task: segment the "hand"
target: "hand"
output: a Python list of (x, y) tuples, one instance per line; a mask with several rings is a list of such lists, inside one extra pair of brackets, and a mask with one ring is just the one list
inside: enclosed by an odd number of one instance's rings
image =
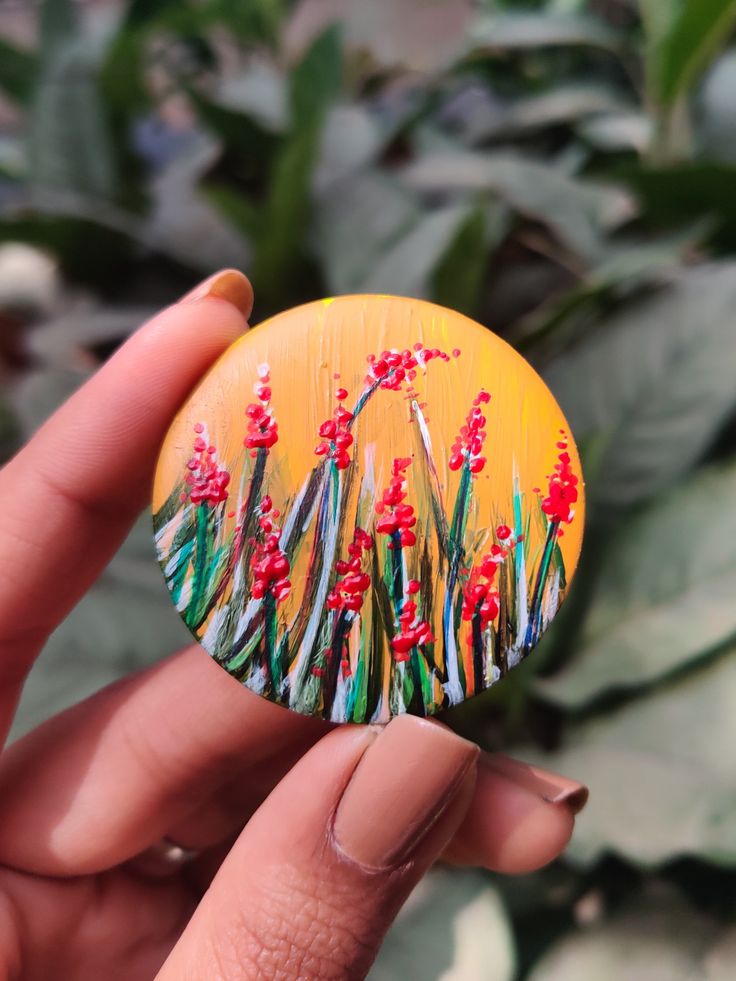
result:
[[(160, 979), (355, 978), (365, 974), (392, 919), (418, 879), (438, 857), (515, 874), (547, 864), (564, 848), (587, 792), (580, 785), (505, 758), (488, 756), (438, 723), (401, 716), (386, 727), (335, 727), (288, 712), (251, 694), (194, 646), (151, 669), (127, 678), (52, 719), (7, 749), (0, 759), (0, 974), (4, 977), (77, 981)], [(253, 298), (247, 279), (232, 271), (219, 274), (148, 323), (46, 424), (0, 475), (0, 726), (6, 735), (25, 676), (49, 634), (78, 601), (113, 554), (147, 500), (157, 451), (171, 417), (207, 367), (245, 329)], [(179, 867), (156, 866), (157, 847), (163, 837), (199, 854)]]

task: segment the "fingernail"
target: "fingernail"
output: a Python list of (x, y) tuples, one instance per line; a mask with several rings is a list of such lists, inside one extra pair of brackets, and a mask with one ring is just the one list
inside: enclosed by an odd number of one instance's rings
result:
[(217, 298), (227, 301), (247, 318), (251, 313), (253, 302), (253, 291), (250, 282), (246, 276), (236, 269), (228, 269), (219, 272), (208, 278), (183, 297), (180, 302), (185, 303), (194, 302), (210, 298)]
[(365, 867), (382, 869), (403, 864), (461, 790), (466, 774), (478, 757), (478, 748), (438, 724), (407, 716), (399, 716), (390, 722), (364, 754), (344, 792), (336, 813), (333, 832), (336, 845), (349, 859)]
[(504, 776), (513, 782), (536, 794), (548, 803), (566, 806), (574, 815), (579, 813), (586, 805), (589, 795), (589, 790), (585, 785), (560, 775), (501, 754), (492, 754), (481, 757), (482, 765)]

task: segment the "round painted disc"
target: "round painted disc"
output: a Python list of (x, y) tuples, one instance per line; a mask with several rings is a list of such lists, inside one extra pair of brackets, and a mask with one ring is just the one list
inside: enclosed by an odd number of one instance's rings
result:
[(432, 714), (488, 688), (524, 659), (553, 618), (568, 588), (579, 555), (583, 525), (583, 488), (579, 458), (558, 404), (534, 370), (496, 335), (458, 313), (418, 300), (383, 296), (348, 296), (291, 309), (260, 325), (231, 346), (208, 373), (177, 416), (165, 440), (156, 473), (153, 506), (156, 547), (165, 578), (181, 616), (208, 653), (247, 688), (295, 710), (340, 722), (378, 722), (400, 713)]

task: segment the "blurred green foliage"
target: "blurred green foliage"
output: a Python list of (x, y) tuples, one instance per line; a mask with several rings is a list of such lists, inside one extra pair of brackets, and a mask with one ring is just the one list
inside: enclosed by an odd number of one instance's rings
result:
[[(1, 417), (4, 451), (17, 428), (27, 434), (145, 314), (218, 266), (236, 264), (253, 274), (259, 316), (323, 294), (361, 291), (395, 292), (432, 298), (472, 314), (524, 351), (555, 390), (584, 453), (590, 506), (587, 542), (575, 588), (555, 628), (532, 658), (496, 689), (454, 712), (453, 724), (492, 748), (504, 747), (585, 780), (592, 791), (565, 862), (523, 880), (444, 873), (416, 896), (386, 943), (374, 977), (586, 979), (722, 979), (736, 977), (736, 785), (733, 762), (736, 739), (736, 508), (736, 48), (729, 47), (736, 19), (736, 0), (477, 0), (333, 0), (329, 2), (141, 0), (86, 16), (71, 0), (45, 0), (33, 51), (0, 38), (0, 88), (14, 111), (0, 134), (0, 240), (36, 244), (57, 258), (66, 286), (42, 325), (13, 313), (26, 337)], [(20, 728), (179, 643), (184, 633), (162, 589), (144, 528), (138, 529), (90, 595), (55, 636), (28, 688)]]

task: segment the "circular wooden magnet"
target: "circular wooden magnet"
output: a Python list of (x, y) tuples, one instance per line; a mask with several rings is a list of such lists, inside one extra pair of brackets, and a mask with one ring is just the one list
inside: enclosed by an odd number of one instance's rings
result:
[(560, 408), (536, 372), (502, 340), (464, 316), (421, 300), (369, 295), (324, 300), (287, 311), (258, 326), (230, 347), (204, 378), (171, 425), (158, 462), (153, 504), (156, 551), (179, 614), (210, 655), (247, 688), (297, 711), (340, 722), (382, 722), (399, 713), (431, 715), (490, 687), (524, 659), (556, 614), (567, 590), (579, 556), (583, 526), (583, 486), (578, 455)]

